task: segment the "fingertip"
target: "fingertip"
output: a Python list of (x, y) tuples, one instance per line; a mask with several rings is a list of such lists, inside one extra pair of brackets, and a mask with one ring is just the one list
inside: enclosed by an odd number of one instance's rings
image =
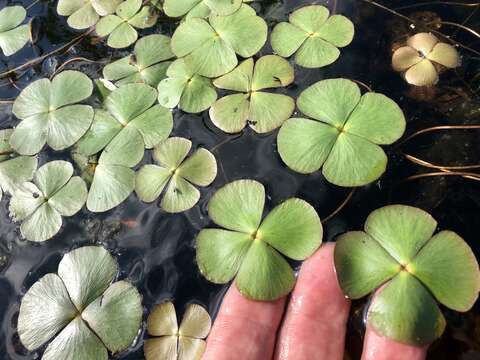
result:
[(207, 348), (201, 360), (238, 360), (242, 359), (257, 360), (271, 359), (273, 353), (276, 335), (284, 310), (285, 298), (270, 302), (250, 300), (241, 295), (234, 282), (230, 287), (225, 296), (218, 314), (213, 325), (212, 330), (207, 340)]
[(401, 343), (380, 335), (370, 326), (367, 326), (363, 349), (362, 360), (424, 360), (428, 349), (428, 345), (421, 346), (417, 346)]
[(349, 311), (350, 303), (345, 297), (338, 283), (334, 265), (333, 257), (335, 245), (327, 242), (302, 264), (296, 285), (293, 291), (280, 334), (280, 338), (277, 346), (275, 359), (325, 359), (334, 360), (343, 359), (344, 341)]

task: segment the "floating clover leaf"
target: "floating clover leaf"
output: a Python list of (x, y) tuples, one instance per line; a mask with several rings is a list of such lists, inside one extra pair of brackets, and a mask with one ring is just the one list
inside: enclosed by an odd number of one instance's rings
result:
[(144, 346), (144, 351), (146, 360), (175, 360), (179, 359), (186, 360), (200, 360), (205, 348), (206, 344), (204, 340), (210, 331), (211, 325), (211, 319), (208, 313), (202, 306), (195, 304), (188, 304), (179, 328), (174, 306), (171, 302), (166, 302), (161, 304), (156, 305), (149, 316), (147, 322), (147, 330), (149, 335), (157, 337), (146, 340)]
[(127, 47), (137, 41), (138, 35), (136, 28), (143, 29), (154, 26), (157, 20), (157, 13), (148, 6), (142, 6), (142, 0), (125, 0), (117, 6), (115, 11), (116, 15), (108, 15), (102, 18), (96, 25), (96, 31), (97, 35), (103, 37), (108, 35), (107, 45), (113, 48), (122, 48)]
[(96, 24), (101, 16), (105, 16), (114, 13), (116, 7), (124, 0), (59, 0), (57, 7), (58, 14), (62, 16), (68, 16), (67, 22), (70, 27), (76, 29), (86, 29)]
[(395, 71), (404, 72), (405, 80), (410, 84), (417, 86), (427, 86), (436, 84), (438, 81), (438, 74), (442, 67), (449, 68), (454, 68), (459, 66), (459, 56), (457, 51), (452, 45), (440, 42), (438, 38), (430, 33), (418, 33), (411, 37), (407, 41), (407, 46), (401, 47), (394, 52), (392, 60), (392, 65)]
[(137, 335), (141, 323), (143, 312), (140, 293), (127, 281), (112, 282), (118, 273), (118, 267), (111, 255), (103, 247), (87, 246), (66, 253), (59, 264), (58, 274), (51, 273), (44, 276), (31, 287), (24, 296), (21, 303), (18, 322), (18, 332), (22, 343), (28, 350), (33, 351), (50, 341), (43, 355), (43, 360), (70, 359), (85, 359), (108, 360), (107, 351), (117, 353), (129, 347)]
[(10, 144), (15, 151), (23, 155), (33, 155), (39, 152), (46, 143), (55, 150), (62, 150), (72, 145), (82, 137), (91, 125), (93, 117), (93, 110), (91, 106), (75, 104), (87, 98), (92, 94), (93, 88), (92, 81), (83, 73), (76, 71), (63, 71), (51, 80), (43, 79), (35, 81), (22, 90), (14, 102), (12, 111), (15, 116), (22, 120), (14, 130), (10, 139)]
[(191, 18), (180, 24), (173, 35), (171, 44), (173, 53), (178, 57), (184, 57), (185, 62), (194, 72), (207, 77), (216, 77), (231, 71), (238, 63), (236, 54), (246, 58), (254, 55), (262, 48), (266, 41), (267, 35), (267, 25), (261, 17), (257, 16), (254, 10), (247, 5), (242, 5), (239, 10), (229, 16), (210, 15), (209, 21), (199, 18)]
[(224, 16), (232, 14), (239, 9), (244, 2), (249, 2), (254, 0), (165, 0), (163, 8), (167, 16), (172, 17), (181, 17), (187, 14), (187, 18), (192, 18), (197, 17), (204, 18), (208, 17), (212, 13)]
[(229, 133), (240, 132), (248, 123), (257, 133), (263, 133), (271, 131), (278, 127), (291, 116), (295, 107), (295, 101), (290, 97), (285, 95), (259, 91), (265, 89), (286, 86), (293, 82), (294, 74), (292, 66), (284, 59), (275, 55), (266, 55), (256, 61), (255, 66), (252, 58), (246, 60), (231, 72), (215, 80), (214, 86), (225, 89), (242, 92), (241, 94), (228, 95), (217, 101), (210, 109), (210, 117), (213, 123), (222, 130)]
[(321, 222), (314, 208), (306, 202), (297, 198), (288, 199), (276, 207), (262, 220), (265, 198), (265, 189), (259, 182), (251, 180), (239, 180), (228, 184), (214, 194), (208, 205), (209, 216), (216, 224), (227, 229), (202, 229), (197, 238), (197, 262), (201, 272), (209, 280), (215, 283), (225, 283), (236, 277), (236, 284), (242, 295), (255, 300), (273, 300), (288, 294), (294, 286), (295, 278), (291, 267), (281, 254), (295, 260), (303, 260), (311, 255), (321, 244), (323, 232)]
[(20, 229), (22, 234), (27, 240), (39, 242), (47, 240), (54, 236), (60, 230), (62, 223), (62, 216), (72, 216), (78, 212), (84, 205), (87, 195), (87, 189), (85, 183), (81, 178), (76, 176), (72, 177), (73, 173), (73, 167), (69, 162), (63, 161), (52, 161), (40, 167), (36, 172), (32, 182), (26, 182), (21, 185), (13, 192), (9, 208), (10, 214), (14, 220), (22, 222)]
[(157, 91), (146, 84), (126, 84), (111, 92), (107, 97), (104, 103), (106, 110), (96, 110), (92, 126), (78, 144), (78, 151), (85, 155), (93, 155), (103, 150), (96, 166), (92, 184), (89, 191), (87, 202), (87, 207), (90, 211), (97, 212), (107, 211), (121, 203), (133, 192), (135, 185), (135, 172), (130, 168), (137, 164), (143, 158), (144, 148), (152, 148), (163, 140), (167, 138), (173, 128), (173, 120), (171, 112), (167, 109), (159, 105), (154, 105), (157, 97)]
[(283, 22), (276, 25), (271, 34), (271, 44), (274, 51), (279, 55), (287, 58), (295, 53), (295, 62), (302, 67), (311, 68), (319, 68), (330, 64), (336, 61), (340, 55), (339, 47), (344, 47), (350, 44), (354, 35), (354, 27), (351, 21), (347, 18), (341, 15), (334, 15), (329, 17), (329, 10), (323, 6), (317, 5), (311, 5), (299, 9), (290, 14), (289, 18), (289, 22)]
[(158, 94), (159, 92), (158, 102), (163, 106), (169, 108), (173, 108), (178, 105), (181, 110), (190, 113), (199, 113), (209, 108), (214, 103), (217, 98), (217, 94), (210, 79), (199, 75), (190, 69), (185, 63), (184, 59), (178, 59), (170, 65), (167, 71), (168, 78), (161, 81), (158, 86)]
[(315, 119), (291, 118), (282, 125), (277, 140), (279, 153), (284, 162), (292, 169), (301, 173), (312, 173), (323, 167), (323, 174), (328, 181), (339, 186), (358, 186), (367, 184), (379, 178), (386, 170), (387, 158), (380, 145), (391, 144), (402, 136), (405, 128), (404, 114), (395, 102), (382, 94), (369, 92), (361, 96), (359, 87), (353, 82), (345, 79), (331, 79), (318, 82), (303, 91), (297, 100), (297, 106), (305, 114)]
[(208, 186), (215, 179), (217, 172), (217, 166), (215, 158), (212, 153), (203, 148), (198, 148), (190, 157), (186, 158), (192, 146), (192, 142), (184, 138), (174, 137), (168, 139), (161, 143), (154, 149), (153, 156), (158, 165), (147, 164), (142, 167), (137, 174), (135, 183), (135, 191), (141, 200), (147, 202), (151, 202), (158, 198), (166, 187), (161, 203), (161, 207), (166, 211), (172, 213), (181, 212), (192, 208), (198, 201), (200, 197), (200, 191), (193, 185), (202, 186)]
[(23, 183), (32, 179), (33, 176), (37, 167), (37, 156), (16, 156), (9, 142), (13, 129), (0, 130), (0, 201), (4, 192), (12, 194), (17, 187)]
[(0, 47), (6, 57), (12, 55), (24, 47), (30, 38), (29, 24), (21, 25), (26, 16), (26, 10), (21, 6), (9, 6), (0, 10)]
[(103, 70), (103, 75), (106, 80), (115, 81), (117, 86), (129, 83), (145, 83), (151, 86), (156, 87), (160, 81), (166, 77), (166, 71), (172, 61), (165, 61), (175, 57), (170, 49), (170, 38), (166, 36), (158, 34), (154, 34), (143, 37), (136, 42), (134, 49), (133, 54), (125, 57), (107, 65)]
[(339, 237), (335, 251), (335, 265), (340, 284), (346, 295), (354, 299), (361, 298), (383, 285), (370, 306), (367, 321), (381, 334), (397, 341), (412, 344), (424, 344), (429, 343), (441, 335), (445, 327), (445, 320), (436, 303), (435, 298), (445, 306), (458, 311), (468, 311), (477, 299), (480, 286), (480, 274), (478, 264), (471, 249), (458, 235), (450, 231), (441, 231), (432, 237), (437, 225), (436, 221), (427, 213), (421, 209), (400, 205), (393, 205), (378, 209), (371, 213), (365, 223), (364, 231), (349, 232)]

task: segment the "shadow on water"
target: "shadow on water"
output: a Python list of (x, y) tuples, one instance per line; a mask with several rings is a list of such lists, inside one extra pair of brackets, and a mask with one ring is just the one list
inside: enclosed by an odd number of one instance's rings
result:
[[(212, 193), (226, 182), (242, 178), (258, 179), (267, 187), (267, 209), (289, 197), (298, 196), (310, 202), (323, 218), (336, 209), (350, 191), (328, 184), (320, 173), (300, 175), (291, 171), (282, 163), (276, 150), (276, 132), (263, 136), (246, 129), (240, 136), (225, 135), (213, 126), (207, 114), (191, 115), (176, 111), (173, 135), (191, 138), (195, 146), (213, 148), (219, 164), (219, 173), (213, 185), (203, 190), (200, 203), (186, 213), (174, 215), (164, 214), (156, 204), (143, 204), (133, 195), (120, 206), (104, 214), (91, 214), (84, 210), (72, 218), (65, 218), (62, 230), (54, 239), (41, 244), (29, 243), (21, 239), (17, 226), (9, 221), (5, 197), (0, 203), (0, 359), (36, 359), (37, 355), (28, 354), (19, 342), (15, 329), (21, 297), (30, 286), (44, 274), (55, 271), (63, 253), (84, 244), (102, 244), (111, 250), (120, 264), (122, 278), (127, 278), (135, 284), (143, 295), (146, 313), (155, 304), (165, 299), (173, 299), (180, 310), (192, 300), (206, 305), (214, 315), (227, 287), (210, 284), (199, 274), (195, 262), (194, 238), (199, 230), (209, 224), (206, 205)], [(442, 80), (433, 93), (412, 92), (390, 67), (391, 49), (395, 42), (413, 30), (408, 22), (361, 0), (314, 1), (351, 18), (357, 27), (354, 43), (342, 50), (342, 55), (336, 63), (324, 69), (308, 70), (296, 67), (296, 80), (286, 91), (295, 97), (308, 85), (325, 78), (344, 77), (358, 80), (396, 100), (404, 110), (408, 120), (407, 135), (424, 128), (441, 125), (480, 124), (480, 55), (462, 49), (462, 68), (442, 75)], [(459, 232), (480, 258), (480, 243), (477, 227), (480, 223), (480, 182), (455, 176), (429, 177), (408, 181), (401, 180), (428, 170), (405, 160), (402, 151), (433, 163), (460, 165), (480, 163), (479, 131), (460, 131), (448, 130), (421, 135), (399, 147), (394, 145), (388, 151), (390, 160), (387, 172), (378, 182), (357, 190), (345, 208), (325, 225), (325, 237), (329, 242), (346, 230), (360, 228), (364, 219), (373, 209), (391, 203), (402, 203), (421, 207), (432, 213), (442, 227)], [(0, 79), (0, 98), (8, 100), (18, 95), (19, 90), (35, 79), (51, 75), (66, 61), (79, 58), (85, 59), (71, 62), (66, 68), (80, 69), (93, 78), (98, 77), (104, 64), (128, 52), (109, 49), (94, 37), (85, 37), (81, 42), (32, 66), (17, 72), (9, 79)], [(0, 57), (0, 72), (13, 68), (63, 45), (80, 34), (68, 28), (64, 18), (57, 16), (54, 2), (39, 1), (28, 10), (29, 17), (34, 18), (32, 30), (37, 41), (10, 58)], [(462, 314), (446, 311), (448, 326), (445, 335), (433, 345), (429, 355), (429, 359), (480, 359), (480, 311), (478, 303), (470, 313)], [(402, 13), (438, 26), (437, 18), (479, 29), (480, 17), (471, 15), (475, 8), (439, 4), (398, 10)], [(271, 26), (285, 19), (289, 12), (313, 1), (301, 0), (267, 1), (253, 3)], [(347, 340), (348, 355), (352, 359), (359, 358), (363, 331), (363, 302), (354, 302)], [(454, 27), (442, 26), (438, 29), (474, 49), (480, 50), (480, 39)], [(11, 113), (11, 103), (1, 101), (0, 106), (0, 129), (17, 124)], [(115, 357), (119, 359), (137, 359), (142, 357), (142, 340), (133, 349)], [(422, 3), (417, 1), (378, 1), (391, 8)], [(48, 151), (41, 155), (41, 162), (68, 156), (68, 152), (55, 153)], [(174, 24), (160, 22), (158, 27), (144, 33), (157, 32), (171, 33)], [(20, 3), (27, 7), (31, 1), (10, 2), (0, 1), (0, 7)], [(272, 52), (267, 43), (263, 53)]]

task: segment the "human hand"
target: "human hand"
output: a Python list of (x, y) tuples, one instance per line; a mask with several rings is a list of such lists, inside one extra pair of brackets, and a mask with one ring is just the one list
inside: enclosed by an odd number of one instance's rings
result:
[[(226, 294), (207, 342), (207, 346), (202, 360), (331, 360), (342, 360), (344, 355), (344, 345), (350, 302), (343, 294), (338, 284), (333, 261), (334, 244), (327, 242), (313, 256), (304, 262), (299, 273), (296, 285), (288, 302), (286, 298), (271, 302), (259, 302), (244, 298), (233, 283)], [(362, 357), (362, 360), (424, 360), (428, 346), (417, 347), (399, 343), (376, 334), (374, 330), (367, 326)]]

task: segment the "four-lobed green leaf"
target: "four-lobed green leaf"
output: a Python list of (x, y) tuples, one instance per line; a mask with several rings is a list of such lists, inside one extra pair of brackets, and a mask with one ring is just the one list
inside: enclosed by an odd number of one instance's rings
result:
[(60, 230), (62, 223), (62, 216), (70, 217), (77, 213), (84, 205), (87, 197), (87, 190), (85, 182), (79, 176), (73, 176), (73, 167), (70, 162), (58, 160), (46, 163), (37, 170), (31, 182), (25, 182), (17, 187), (13, 192), (9, 207), (10, 216), (16, 221), (21, 221), (20, 229), (23, 236), (29, 241), (41, 242), (50, 239)]
[(138, 333), (141, 323), (143, 312), (140, 293), (127, 281), (119, 281), (112, 283), (118, 274), (118, 266), (107, 250), (98, 246), (86, 246), (66, 253), (59, 264), (58, 274), (50, 273), (44, 276), (33, 285), (24, 296), (21, 303), (18, 321), (18, 331), (21, 342), (28, 350), (33, 351), (48, 343), (42, 358), (46, 360), (65, 359), (108, 359), (108, 351), (114, 354), (122, 351), (131, 345)]
[(225, 229), (211, 228), (203, 229), (197, 236), (197, 263), (202, 274), (209, 280), (215, 283), (226, 283), (234, 278), (239, 291), (248, 298), (265, 301), (277, 299), (289, 293), (293, 288), (295, 281), (293, 270), (282, 254), (294, 260), (303, 260), (310, 256), (320, 246), (323, 234), (322, 225), (314, 208), (302, 199), (290, 198), (274, 208), (262, 221), (265, 199), (265, 190), (262, 184), (253, 180), (239, 180), (227, 184), (215, 193), (208, 204), (208, 213), (214, 223)]
[(199, 75), (186, 65), (184, 59), (177, 59), (168, 68), (166, 74), (168, 77), (160, 82), (158, 86), (158, 103), (167, 108), (173, 108), (177, 106), (182, 110), (189, 113), (199, 113), (209, 108), (214, 103), (217, 98), (217, 94), (215, 88), (213, 87), (211, 79)]
[(104, 103), (105, 110), (96, 110), (94, 120), (90, 129), (77, 145), (78, 152), (88, 156), (101, 152), (87, 199), (87, 208), (94, 212), (101, 212), (106, 211), (120, 204), (133, 192), (135, 185), (135, 172), (131, 168), (139, 163), (143, 156), (145, 148), (150, 149), (168, 137), (173, 127), (173, 120), (171, 112), (160, 105), (156, 104), (157, 93), (155, 89), (147, 85), (137, 83), (123, 85), (109, 94)]
[(10, 144), (15, 151), (23, 155), (34, 155), (41, 151), (46, 143), (54, 150), (62, 150), (72, 145), (82, 137), (89, 128), (93, 119), (93, 108), (88, 105), (81, 105), (77, 103), (88, 98), (92, 94), (93, 88), (92, 82), (84, 73), (69, 70), (62, 72), (54, 77), (52, 81), (45, 79), (36, 80), (21, 91), (13, 105), (12, 111), (15, 116), (22, 120), (16, 127), (10, 137)]
[(147, 202), (153, 202), (163, 193), (161, 208), (170, 213), (183, 212), (193, 207), (198, 201), (200, 197), (200, 192), (195, 186), (207, 186), (213, 182), (217, 173), (217, 164), (214, 155), (204, 148), (199, 148), (188, 157), (192, 144), (190, 140), (173, 136), (164, 141), (154, 148), (153, 157), (158, 165), (152, 164), (145, 165), (137, 172), (135, 182), (135, 191), (141, 200)]
[(200, 18), (190, 18), (181, 23), (176, 29), (172, 37), (172, 51), (178, 58), (184, 58), (185, 63), (193, 72), (206, 77), (218, 77), (232, 70), (238, 63), (237, 54), (245, 58), (252, 56), (262, 48), (267, 38), (267, 25), (263, 19), (256, 15), (255, 11), (247, 5), (242, 5), (237, 11), (228, 16), (210, 15), (208, 21)]
[(170, 49), (170, 37), (159, 34), (153, 34), (141, 38), (136, 43), (132, 54), (110, 63), (103, 68), (103, 75), (106, 80), (114, 81), (117, 86), (129, 83), (144, 83), (151, 86), (156, 87), (160, 81), (166, 77), (166, 72), (172, 61), (170, 61), (174, 56)]
[(365, 223), (364, 231), (353, 231), (339, 236), (335, 250), (335, 265), (340, 285), (347, 296), (353, 299), (357, 299), (377, 290), (368, 311), (367, 321), (379, 333), (399, 342), (418, 345), (428, 344), (436, 339), (444, 332), (445, 320), (436, 302), (458, 311), (468, 311), (476, 301), (480, 288), (480, 273), (477, 261), (472, 251), (462, 238), (453, 232), (445, 230), (433, 235), (438, 223), (428, 214), (420, 209), (403, 205), (391, 205), (376, 210), (369, 215)]
[(323, 174), (328, 181), (338, 186), (361, 186), (375, 181), (384, 173), (387, 163), (387, 157), (380, 146), (390, 144), (399, 139), (404, 132), (406, 124), (403, 112), (393, 100), (381, 94), (370, 92), (361, 95), (359, 87), (352, 81), (344, 79), (330, 79), (317, 82), (302, 92), (297, 100), (297, 105), (302, 113), (312, 118), (291, 118), (282, 125), (277, 138), (278, 151), (283, 161), (292, 169), (301, 173), (312, 173), (322, 168)]
[(289, 57), (295, 54), (295, 62), (302, 67), (311, 68), (319, 68), (330, 64), (336, 61), (340, 55), (339, 47), (344, 47), (350, 44), (354, 35), (354, 25), (349, 19), (341, 15), (334, 15), (329, 17), (329, 11), (326, 7), (318, 5), (304, 6), (290, 14), (289, 18), (289, 22), (282, 22), (275, 26), (271, 35), (271, 43), (273, 51), (282, 57)]
[(136, 42), (138, 36), (137, 29), (145, 29), (154, 26), (157, 20), (158, 14), (149, 6), (142, 6), (142, 0), (125, 0), (118, 5), (115, 10), (115, 15), (111, 14), (100, 19), (96, 25), (96, 32), (98, 36), (103, 37), (108, 36), (107, 45), (113, 48), (124, 48)]
[(235, 91), (241, 93), (226, 96), (215, 102), (209, 110), (210, 118), (215, 125), (227, 133), (235, 133), (241, 131), (247, 124), (260, 134), (271, 131), (278, 127), (291, 116), (295, 107), (295, 102), (291, 97), (282, 94), (265, 92), (261, 90), (272, 88), (285, 87), (294, 81), (294, 68), (284, 59), (275, 55), (267, 55), (258, 59), (254, 66), (254, 60), (250, 58), (244, 61), (232, 71), (214, 80), (214, 85), (219, 88)]
[(30, 40), (30, 32), (28, 24), (21, 25), (26, 17), (26, 10), (21, 6), (8, 6), (0, 10), (0, 46), (5, 56), (10, 56), (12, 55), (24, 47), (26, 43)]

